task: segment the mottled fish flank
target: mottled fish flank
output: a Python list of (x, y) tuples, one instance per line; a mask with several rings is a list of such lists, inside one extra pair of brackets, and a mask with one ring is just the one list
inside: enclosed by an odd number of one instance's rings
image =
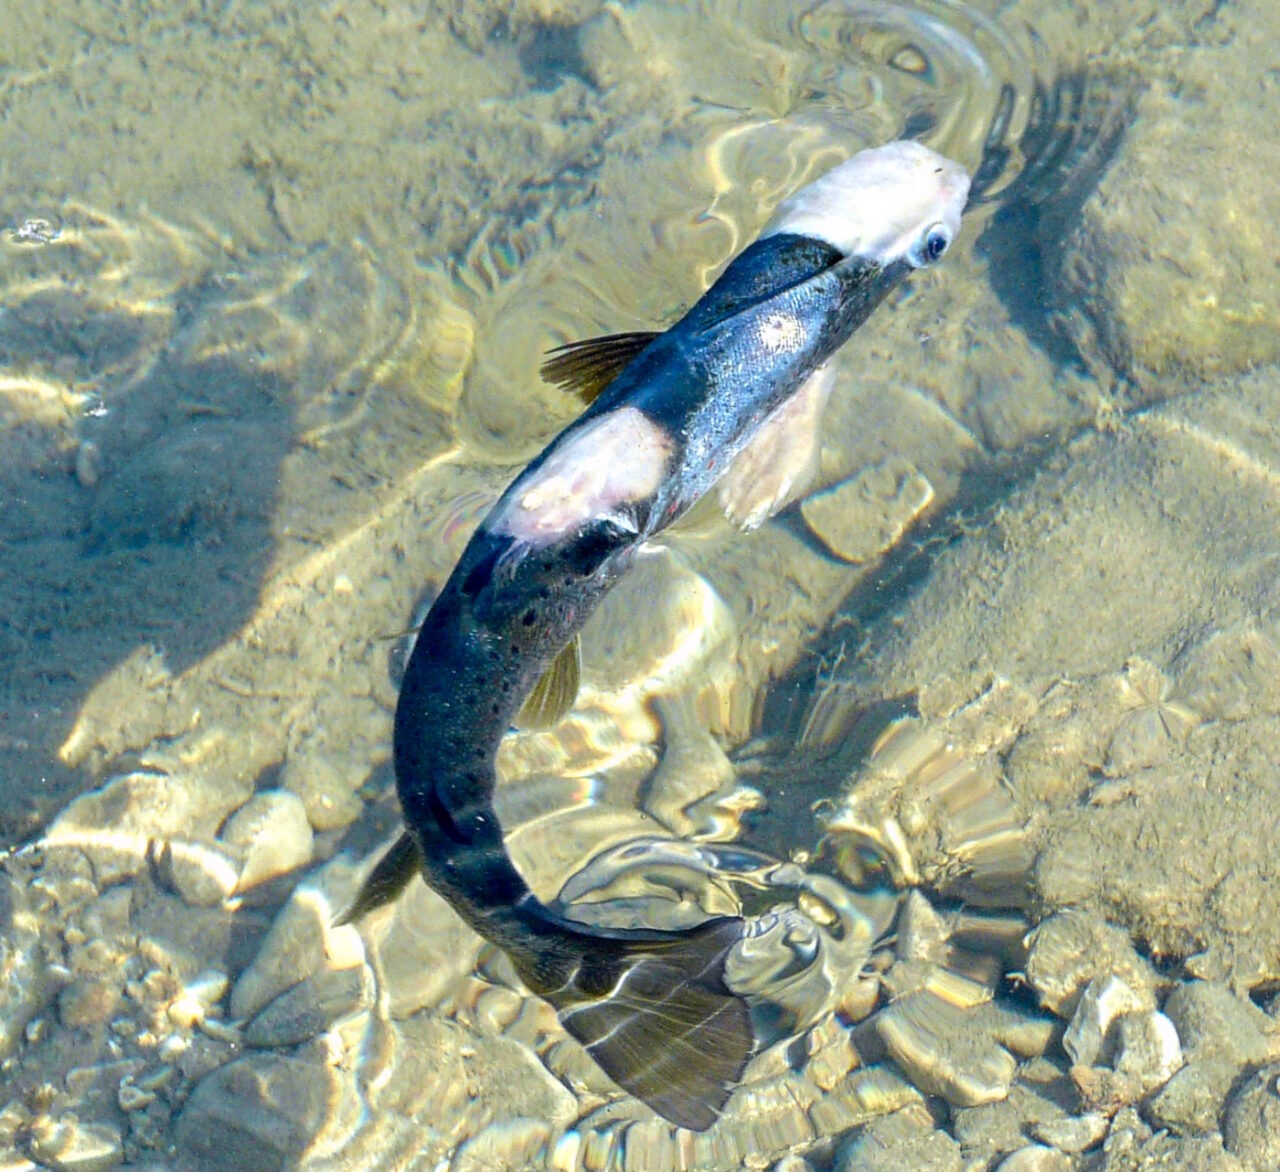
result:
[(686, 315), (666, 332), (616, 335), (559, 348), (544, 366), (544, 377), (581, 394), (591, 405), (517, 477), (479, 526), (423, 622), (404, 676), (394, 727), (394, 769), (407, 832), (377, 866), (348, 917), (391, 898), (418, 870), (470, 926), (506, 951), (528, 988), (554, 1005), (564, 1026), (615, 1082), (673, 1123), (701, 1131), (714, 1122), (757, 1047), (746, 1003), (725, 983), (726, 958), (744, 937), (744, 920), (719, 916), (685, 932), (611, 929), (572, 922), (540, 903), (509, 858), (494, 806), (495, 757), (502, 738), (515, 722), (551, 724), (571, 707), (578, 685), (577, 632), (644, 542), (674, 522), (718, 482), (727, 512), (746, 527), (760, 524), (805, 487), (790, 473), (817, 450), (817, 425), (832, 383), (827, 360), (909, 273), (942, 257), (958, 230), (970, 183), (965, 169), (916, 143), (903, 141), (861, 152), (786, 200), (758, 240), (741, 253)]

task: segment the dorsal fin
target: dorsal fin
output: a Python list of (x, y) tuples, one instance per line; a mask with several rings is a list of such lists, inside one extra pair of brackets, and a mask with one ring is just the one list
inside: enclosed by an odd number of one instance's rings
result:
[(627, 365), (658, 336), (658, 332), (638, 331), (605, 336), (569, 343), (552, 349), (539, 370), (544, 380), (576, 395), (589, 405), (622, 370)]
[(527, 697), (517, 716), (517, 725), (523, 729), (538, 730), (550, 728), (560, 720), (572, 707), (579, 689), (581, 665), (580, 639), (576, 636), (561, 650)]

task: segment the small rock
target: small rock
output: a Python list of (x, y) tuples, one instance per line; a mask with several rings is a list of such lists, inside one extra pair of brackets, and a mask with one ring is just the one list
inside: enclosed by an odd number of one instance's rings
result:
[(262, 1048), (298, 1045), (325, 1031), (336, 1022), (367, 1007), (372, 998), (371, 980), (365, 965), (351, 968), (321, 970), (276, 997), (251, 1020), (242, 1032), (247, 1045)]
[(1251, 1168), (1280, 1168), (1280, 1064), (1272, 1064), (1258, 1071), (1239, 1088), (1228, 1104), (1223, 1133), (1226, 1149)]
[(339, 857), (298, 885), (274, 921), (253, 961), (237, 980), (232, 992), (230, 1007), (233, 1017), (242, 1020), (255, 1016), (269, 1002), (310, 975), (324, 968), (346, 969), (364, 962), (364, 948), (359, 934), (351, 924), (337, 927), (332, 923), (340, 910), (350, 904), (353, 870), (349, 861)]
[(833, 1164), (837, 1172), (899, 1172), (907, 1168), (928, 1168), (932, 1172), (958, 1172), (964, 1165), (960, 1147), (948, 1134), (935, 1128), (927, 1111), (922, 1108), (909, 1108), (871, 1122), (851, 1140), (840, 1146)]
[(173, 838), (151, 845), (158, 876), (191, 907), (212, 907), (220, 905), (235, 892), (240, 881), (240, 860), (223, 847)]
[(813, 1172), (813, 1166), (801, 1156), (793, 1154), (789, 1154), (784, 1156), (772, 1165), (769, 1172)]
[(210, 1009), (220, 1001), (226, 992), (229, 983), (227, 975), (215, 969), (202, 973), (187, 983), (180, 993), (169, 1005), (166, 1012), (175, 1024), (188, 1028), (194, 1027), (205, 1019)]
[(1182, 1066), (1183, 1058), (1177, 1032), (1170, 1019), (1161, 1012), (1127, 1014), (1118, 1021), (1119, 1037), (1115, 1065), (1118, 1074), (1135, 1077), (1143, 1095), (1164, 1084)]
[(341, 769), (327, 756), (318, 752), (302, 752), (288, 756), (281, 773), (281, 784), (302, 801), (308, 820), (316, 831), (340, 829), (350, 824), (359, 817), (363, 804), (357, 792), (363, 777), (351, 769)]
[(123, 991), (121, 980), (113, 976), (97, 977), (85, 976), (64, 987), (58, 998), (59, 1019), (66, 1028), (90, 1028), (104, 1025), (116, 1015), (122, 1003)]
[(1026, 975), (1044, 1007), (1064, 1018), (1071, 1017), (1086, 986), (1098, 977), (1116, 976), (1138, 997), (1136, 1008), (1155, 1009), (1157, 979), (1149, 964), (1138, 955), (1128, 934), (1092, 913), (1076, 911), (1062, 911), (1043, 921), (1030, 935)]
[(996, 1172), (1070, 1172), (1074, 1165), (1069, 1156), (1052, 1148), (1039, 1144), (1029, 1144), (1006, 1156), (996, 1167)]
[(28, 1025), (52, 995), (55, 985), (49, 975), (40, 942), (39, 920), (30, 912), (28, 896), (8, 875), (0, 875), (0, 1060), (6, 1058), (21, 1041)]
[(259, 792), (231, 816), (221, 834), (221, 839), (243, 853), (244, 863), (237, 890), (247, 890), (265, 881), (308, 864), (313, 857), (314, 837), (304, 804), (294, 793), (278, 789)]
[(178, 1148), (177, 1166), (186, 1172), (240, 1172), (244, 1169), (270, 1170), (291, 1168), (324, 1125), (332, 1092), (330, 1074), (324, 1065), (272, 1054), (254, 1054), (216, 1069), (199, 1081), (178, 1118), (175, 1132)]
[(1068, 1120), (1068, 1112), (1079, 1109), (1079, 1096), (1069, 1077), (1055, 1064), (1045, 1058), (1024, 1063), (1010, 1090), (1009, 1098), (1001, 1102), (953, 1111), (950, 1130), (963, 1147), (967, 1155), (985, 1167), (993, 1166), (1003, 1154), (1016, 1150), (1027, 1142), (1028, 1133), (1037, 1127)]
[(1184, 1048), (1198, 1057), (1211, 1050), (1239, 1066), (1263, 1063), (1280, 1056), (1280, 1039), (1275, 1021), (1251, 1002), (1234, 994), (1224, 983), (1193, 981), (1177, 986), (1167, 999), (1163, 1010), (1173, 1023)]
[(1145, 1112), (1156, 1125), (1179, 1135), (1205, 1134), (1216, 1131), (1225, 1099), (1237, 1075), (1239, 1067), (1228, 1059), (1210, 1054), (1202, 1058), (1194, 1057), (1145, 1103)]
[(906, 460), (895, 460), (868, 468), (851, 478), (806, 498), (800, 506), (801, 514), (811, 531), (836, 558), (852, 563), (862, 563), (876, 557), (894, 545), (908, 526), (932, 501), (935, 491), (928, 479)]
[(234, 784), (218, 787), (189, 778), (178, 779), (159, 772), (140, 771), (114, 777), (102, 786), (75, 799), (51, 824), (42, 841), (46, 845), (71, 847), (84, 851), (93, 861), (96, 882), (103, 888), (145, 869), (152, 859), (153, 844), (172, 838), (212, 836), (218, 826), (243, 799), (243, 790)]
[(648, 1172), (652, 1170), (678, 1167), (679, 1154), (671, 1126), (659, 1119), (645, 1119), (631, 1125), (626, 1129), (623, 1141), (623, 1172)]
[(59, 1172), (93, 1172), (118, 1166), (123, 1160), (122, 1134), (112, 1125), (97, 1123), (82, 1123), (69, 1113), (50, 1128), (40, 1130), (30, 1143), (30, 1155), (43, 1165), (59, 1169)]
[(1099, 1066), (1109, 1059), (1114, 1040), (1110, 1035), (1113, 1023), (1123, 1016), (1151, 1007), (1144, 1004), (1144, 998), (1117, 976), (1094, 978), (1086, 987), (1063, 1037), (1064, 1047), (1076, 1065)]
[(449, 1165), (449, 1172), (487, 1172), (491, 1169), (504, 1168), (529, 1168), (541, 1166), (552, 1131), (545, 1121), (517, 1117), (493, 1124), (461, 1145)]
[(482, 940), (464, 924), (441, 897), (423, 883), (414, 882), (386, 915), (372, 916), (362, 925), (387, 1001), (387, 1012), (394, 1018), (405, 1018), (426, 1007), (437, 1007), (464, 987), (466, 977), (474, 971)]
[(1137, 1170), (1159, 1169), (1180, 1172), (1259, 1172), (1258, 1168), (1246, 1165), (1223, 1148), (1221, 1137), (1217, 1134), (1201, 1137), (1177, 1137), (1162, 1132), (1138, 1144), (1130, 1141), (1128, 1136), (1123, 1137), (1123, 1143), (1109, 1140), (1101, 1163), (1090, 1166), (1090, 1172), (1133, 1172)]
[(1031, 1136), (1047, 1145), (1065, 1152), (1075, 1154), (1083, 1152), (1101, 1142), (1109, 1127), (1109, 1119), (1102, 1112), (1095, 1112), (1037, 1123), (1028, 1128)]
[(968, 1010), (954, 1006), (926, 990), (896, 1000), (872, 1018), (872, 1025), (889, 1054), (908, 1075), (912, 1082), (927, 1094), (943, 1096), (954, 1105), (966, 1107), (1005, 1099), (1017, 1067), (1016, 1059), (976, 1021), (985, 1005)]

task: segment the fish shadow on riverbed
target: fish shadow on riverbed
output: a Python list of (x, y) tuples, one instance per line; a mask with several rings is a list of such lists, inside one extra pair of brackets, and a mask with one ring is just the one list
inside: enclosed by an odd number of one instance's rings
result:
[(1087, 69), (1065, 74), (1051, 87), (1037, 86), (1031, 118), (1015, 147), (1022, 169), (1002, 186), (997, 186), (1013, 164), (1015, 148), (1003, 141), (1011, 92), (992, 128), (982, 163), (975, 176), (971, 204), (992, 201), (999, 205), (977, 242), (977, 252), (987, 260), (989, 282), (1015, 324), (1058, 365), (1094, 369), (1093, 354), (1081, 352), (1087, 345), (1077, 324), (1079, 317), (1062, 281), (1065, 266), (1077, 262), (1071, 250), (1072, 230), (1114, 157), (1134, 117), (1141, 84), (1134, 72), (1120, 69)]

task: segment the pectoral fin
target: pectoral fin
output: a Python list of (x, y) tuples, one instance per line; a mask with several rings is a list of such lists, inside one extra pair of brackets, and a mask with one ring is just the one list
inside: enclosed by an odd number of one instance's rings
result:
[(721, 505), (730, 520), (744, 529), (754, 529), (806, 492), (818, 470), (821, 447), (821, 419), (835, 381), (832, 369), (824, 365), (813, 372), (798, 389), (763, 421), (746, 447), (736, 456), (719, 482), (718, 493)]
[(577, 395), (589, 406), (611, 381), (643, 350), (659, 335), (655, 332), (638, 331), (611, 335), (569, 343), (551, 350), (539, 371), (545, 380)]
[(407, 832), (403, 832), (380, 859), (361, 887), (352, 903), (334, 922), (335, 926), (341, 926), (352, 922), (369, 912), (396, 899), (420, 871), (421, 859), (416, 842)]
[(516, 718), (519, 727), (530, 730), (540, 730), (552, 727), (570, 711), (576, 699), (580, 684), (581, 656), (579, 638), (575, 636), (558, 655), (527, 697)]

